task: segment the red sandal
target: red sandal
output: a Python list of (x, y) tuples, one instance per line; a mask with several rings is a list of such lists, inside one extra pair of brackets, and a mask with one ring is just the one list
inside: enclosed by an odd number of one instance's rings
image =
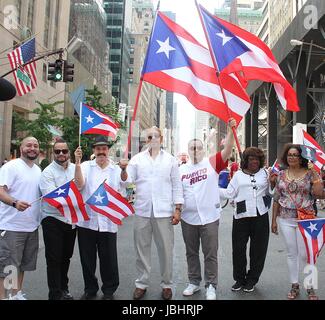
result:
[(309, 288), (311, 289), (307, 289), (308, 300), (319, 300), (319, 298), (316, 294), (313, 288)]
[(292, 284), (292, 287), (290, 291), (287, 296), (287, 297), (289, 300), (293, 300), (297, 298), (300, 292), (299, 285), (300, 284)]

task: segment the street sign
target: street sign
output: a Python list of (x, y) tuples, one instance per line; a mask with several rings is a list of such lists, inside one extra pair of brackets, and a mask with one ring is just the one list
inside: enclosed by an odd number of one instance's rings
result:
[(17, 71), (17, 78), (24, 82), (27, 86), (30, 86), (31, 84), (31, 80), (27, 74), (23, 72), (19, 69)]

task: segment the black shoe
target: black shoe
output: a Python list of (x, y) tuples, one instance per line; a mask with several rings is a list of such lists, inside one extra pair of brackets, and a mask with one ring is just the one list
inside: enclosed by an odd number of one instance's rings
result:
[(74, 300), (73, 296), (72, 296), (68, 290), (63, 290), (62, 293), (62, 300)]
[(249, 282), (247, 282), (243, 287), (243, 291), (247, 293), (253, 292), (255, 289), (254, 284), (253, 284)]
[(242, 282), (236, 281), (236, 282), (231, 288), (232, 291), (239, 291), (241, 290), (243, 286)]
[(97, 294), (84, 293), (80, 299), (81, 300), (95, 300), (97, 296)]
[(114, 300), (114, 298), (113, 294), (105, 294), (102, 296), (102, 300)]

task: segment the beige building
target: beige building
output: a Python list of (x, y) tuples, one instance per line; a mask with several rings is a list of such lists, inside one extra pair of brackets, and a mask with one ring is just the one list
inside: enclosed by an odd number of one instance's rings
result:
[[(132, 21), (132, 25), (130, 35), (131, 42), (130, 53), (130, 90), (129, 103), (132, 108), (134, 108), (142, 71), (154, 18), (154, 8), (151, 0), (143, 1), (133, 0)], [(143, 84), (137, 112), (137, 118), (139, 125), (139, 134), (141, 135), (145, 129), (154, 126), (158, 126), (164, 132), (166, 120), (166, 92), (149, 83), (143, 82)]]
[[(39, 55), (47, 51), (59, 48), (63, 48), (67, 46), (70, 5), (70, 0), (0, 0), (0, 29), (1, 37), (0, 48), (1, 56), (0, 73), (2, 75), (9, 71), (10, 67), (7, 62), (6, 56), (12, 49), (15, 44), (20, 43), (32, 35), (36, 35), (36, 53)], [(0, 160), (16, 155), (15, 134), (12, 129), (12, 114), (13, 110), (18, 112), (27, 117), (31, 117), (27, 113), (36, 107), (35, 101), (39, 101), (43, 103), (52, 103), (56, 101), (64, 100), (64, 95), (65, 87), (64, 83), (55, 83), (47, 81), (47, 60), (41, 60), (37, 62), (37, 74), (38, 84), (37, 88), (26, 95), (22, 97), (17, 97), (10, 101), (6, 102), (0, 102)], [(63, 114), (64, 110), (64, 104), (57, 106), (58, 111)], [(5, 78), (14, 84), (14, 79), (12, 74)], [(49, 61), (53, 61), (59, 56), (49, 57)]]

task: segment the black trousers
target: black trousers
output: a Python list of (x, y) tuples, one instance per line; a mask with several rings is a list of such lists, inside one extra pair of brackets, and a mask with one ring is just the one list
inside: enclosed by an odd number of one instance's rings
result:
[[(234, 280), (243, 283), (248, 283), (255, 285), (258, 281), (263, 270), (268, 247), (269, 235), (269, 217), (267, 213), (261, 216), (259, 215), (256, 217), (236, 219), (233, 220), (232, 240), (233, 252), (232, 254), (233, 258), (233, 274)], [(247, 244), (250, 238), (250, 249), (249, 249), (250, 265), (247, 273), (247, 258), (246, 256)]]
[(47, 266), (47, 276), (49, 291), (49, 300), (57, 300), (61, 298), (63, 290), (68, 290), (68, 272), (70, 264), (70, 260), (73, 254), (76, 235), (76, 229), (72, 229), (72, 226), (51, 217), (47, 217), (42, 221), (43, 235), (45, 247), (45, 254)]
[(78, 227), (78, 241), (81, 261), (86, 293), (93, 295), (99, 290), (98, 281), (95, 275), (96, 270), (97, 254), (98, 252), (101, 279), (103, 284), (101, 288), (103, 293), (107, 295), (111, 295), (115, 292), (119, 285), (119, 276), (117, 254), (117, 234), (115, 233), (94, 231), (92, 230)]

